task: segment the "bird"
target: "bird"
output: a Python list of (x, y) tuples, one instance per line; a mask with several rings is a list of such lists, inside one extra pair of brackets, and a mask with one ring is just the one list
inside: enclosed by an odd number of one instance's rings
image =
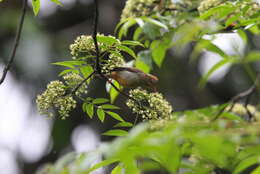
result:
[(133, 88), (142, 87), (150, 89), (155, 92), (156, 92), (156, 85), (158, 82), (158, 78), (155, 76), (151, 74), (146, 73), (136, 68), (132, 67), (115, 67), (115, 68), (111, 70), (109, 74), (106, 74), (107, 77), (115, 80), (122, 86), (126, 88)]

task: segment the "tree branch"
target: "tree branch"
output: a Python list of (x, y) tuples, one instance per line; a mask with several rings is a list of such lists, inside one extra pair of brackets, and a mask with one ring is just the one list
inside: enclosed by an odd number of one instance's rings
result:
[(99, 75), (100, 73), (101, 75), (101, 69), (99, 63), (99, 49), (97, 39), (97, 33), (98, 19), (99, 15), (98, 4), (98, 0), (94, 0), (95, 4), (95, 11), (94, 16), (93, 31), (92, 38), (93, 38), (96, 51), (96, 60), (95, 69)]
[(85, 79), (81, 81), (82, 82), (78, 84), (71, 92), (72, 95), (75, 94), (78, 89), (88, 80), (97, 72), (93, 71), (90, 75), (88, 75)]
[(27, 0), (23, 0), (23, 6), (21, 11), (21, 15), (17, 29), (15, 38), (14, 45), (12, 50), (11, 55), (3, 71), (3, 73), (0, 80), (0, 86), (3, 83), (9, 70), (10, 69), (13, 62), (16, 54), (17, 48), (19, 44), (21, 33), (23, 26), (25, 16), (27, 7)]
[(103, 74), (101, 72), (100, 76), (104, 79), (109, 83), (110, 83), (111, 86), (118, 92), (123, 95), (127, 98), (135, 100), (127, 94), (123, 92), (110, 81), (108, 77), (107, 77)]
[(247, 114), (248, 114), (250, 118), (249, 119), (253, 118), (252, 117), (252, 114), (247, 107), (250, 101), (250, 98), (257, 89), (257, 86), (259, 82), (260, 78), (260, 74), (257, 75), (259, 76), (257, 76), (255, 81), (253, 85), (245, 91), (242, 92), (231, 98), (228, 102), (229, 103), (231, 103), (231, 105), (228, 105), (222, 108), (216, 115), (212, 120), (213, 121), (214, 121), (219, 118), (220, 115), (225, 111), (228, 106), (230, 106), (230, 109), (229, 107), (228, 112), (232, 111), (233, 108), (235, 104), (236, 103), (240, 100), (244, 99), (245, 98), (246, 100), (244, 106), (246, 108)]

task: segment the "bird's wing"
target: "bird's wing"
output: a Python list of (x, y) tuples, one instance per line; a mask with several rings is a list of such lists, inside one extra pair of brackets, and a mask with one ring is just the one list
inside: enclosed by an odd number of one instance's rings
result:
[(132, 68), (128, 67), (117, 67), (112, 70), (113, 71), (127, 71), (137, 73), (142, 73), (144, 72), (136, 68), (130, 67)]

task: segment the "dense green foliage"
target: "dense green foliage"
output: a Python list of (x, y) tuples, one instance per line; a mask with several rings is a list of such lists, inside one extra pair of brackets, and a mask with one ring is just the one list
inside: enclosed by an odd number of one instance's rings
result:
[[(117, 139), (113, 142), (108, 144), (104, 144), (94, 152), (78, 154), (72, 153), (66, 155), (60, 159), (53, 165), (46, 166), (44, 170), (50, 173), (88, 173), (101, 167), (113, 164), (112, 174), (123, 173), (135, 174), (147, 171), (151, 171), (188, 174), (219, 173), (216, 171), (222, 172), (238, 174), (253, 166), (255, 166), (246, 172), (247, 173), (252, 170), (252, 174), (257, 174), (259, 171), (255, 164), (259, 162), (260, 153), (259, 136), (259, 122), (249, 123), (245, 121), (246, 117), (246, 113), (242, 105), (236, 105), (234, 110), (241, 110), (240, 115), (230, 112), (223, 112), (217, 121), (212, 122), (212, 120), (218, 110), (226, 105), (210, 107), (196, 110), (174, 113), (172, 121), (166, 124), (159, 121), (151, 128), (149, 123), (143, 123), (133, 128), (127, 136)], [(92, 164), (102, 156), (106, 159), (94, 165)], [(254, 115), (260, 116), (258, 112)]]

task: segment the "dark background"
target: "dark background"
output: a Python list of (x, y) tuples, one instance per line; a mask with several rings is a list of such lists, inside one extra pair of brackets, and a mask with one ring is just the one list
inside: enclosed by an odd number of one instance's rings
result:
[[(0, 163), (0, 174), (4, 169), (6, 174), (24, 173), (29, 174), (34, 173), (37, 168), (43, 164), (49, 162), (53, 162), (61, 155), (74, 150), (79, 151), (89, 150), (83, 148), (79, 148), (76, 144), (81, 142), (83, 147), (92, 141), (96, 141), (92, 148), (96, 146), (102, 141), (110, 141), (111, 137), (100, 136), (101, 133), (111, 128), (116, 121), (107, 118), (104, 123), (100, 123), (96, 117), (91, 120), (81, 110), (80, 106), (73, 112), (69, 118), (65, 120), (55, 119), (48, 119), (44, 116), (39, 116), (36, 111), (35, 102), (36, 96), (44, 90), (48, 82), (59, 78), (58, 74), (63, 68), (51, 65), (52, 62), (67, 60), (71, 60), (69, 46), (77, 36), (84, 34), (90, 35), (92, 33), (93, 3), (89, 0), (67, 0), (62, 1), (64, 5), (61, 8), (50, 2), (42, 2), (42, 7), (39, 16), (35, 17), (30, 8), (27, 13), (20, 43), (14, 63), (4, 85), (0, 86), (0, 101), (0, 105), (0, 120), (7, 128), (0, 127), (0, 155), (5, 162)], [(198, 63), (189, 63), (189, 56), (192, 47), (192, 43), (180, 53), (173, 49), (169, 51), (161, 68), (154, 66), (152, 73), (158, 76), (160, 80), (158, 86), (159, 91), (163, 94), (172, 105), (175, 111), (180, 111), (186, 109), (193, 109), (210, 105), (222, 103), (226, 101), (236, 94), (248, 88), (252, 82), (242, 66), (237, 65), (228, 69), (229, 73), (226, 74), (217, 81), (214, 80), (203, 89), (198, 89), (198, 83), (201, 76), (199, 72), (199, 68)], [(0, 64), (4, 64), (7, 60), (10, 54), (18, 21), (20, 15), (21, 1), (16, 1), (6, 0), (0, 4)], [(114, 35), (114, 29), (119, 21), (121, 12), (126, 1), (120, 0), (100, 0), (100, 5), (99, 9), (100, 13), (98, 31), (107, 35)], [(89, 95), (95, 97), (109, 97), (106, 93), (103, 81), (96, 79), (91, 85), (89, 89)], [(120, 112), (125, 119), (133, 122), (135, 116), (131, 114), (124, 104), (125, 99), (123, 96), (119, 96), (115, 103), (123, 108)], [(30, 103), (23, 123), (14, 124), (14, 121), (7, 121), (12, 116), (18, 123), (19, 113), (24, 110), (23, 106), (24, 102)], [(44, 145), (35, 142), (42, 140), (41, 135), (44, 131), (49, 132)], [(251, 47), (258, 50), (256, 46), (260, 39), (259, 36), (252, 40)], [(17, 91), (27, 98), (20, 97), (18, 103), (14, 91)], [(42, 151), (32, 158), (33, 150), (38, 150), (41, 146)], [(16, 125), (20, 125), (23, 128), (17, 129), (19, 134), (14, 134), (12, 130), (16, 129)], [(91, 139), (90, 135), (82, 133), (90, 128), (90, 134), (97, 138)], [(259, 69), (259, 65), (255, 64), (253, 69)], [(38, 119), (37, 125), (33, 122), (34, 118)], [(3, 112), (8, 106), (10, 112)], [(11, 110), (17, 110), (16, 116)], [(28, 126), (26, 120), (32, 120)], [(75, 135), (73, 139), (71, 137), (74, 131)], [(43, 124), (48, 126), (42, 129)], [(6, 142), (1, 137), (5, 137)], [(13, 140), (8, 141), (8, 137)], [(30, 150), (30, 153), (26, 151), (26, 149)], [(12, 136), (7, 135), (11, 132)]]

